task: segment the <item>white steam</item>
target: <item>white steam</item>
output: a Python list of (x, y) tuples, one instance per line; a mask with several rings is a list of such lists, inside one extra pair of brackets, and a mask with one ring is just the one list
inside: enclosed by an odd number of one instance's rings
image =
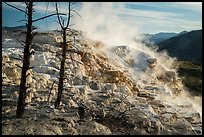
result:
[(152, 49), (148, 48), (143, 44), (140, 42), (141, 36), (139, 31), (136, 25), (131, 25), (133, 24), (129, 23), (120, 16), (119, 17), (118, 12), (125, 9), (125, 5), (124, 3), (114, 2), (84, 2), (83, 4), (82, 2), (82, 7), (79, 13), (81, 15), (82, 19), (81, 20), (78, 16), (75, 21), (75, 25), (76, 29), (81, 30), (85, 33), (87, 37), (92, 39), (93, 40), (101, 41), (107, 45), (108, 47), (126, 45), (138, 51), (138, 53), (134, 53), (135, 55), (140, 53), (141, 52), (147, 53), (153, 57), (156, 57), (158, 60), (158, 62), (162, 62), (160, 65), (164, 68), (168, 70), (172, 64), (174, 60), (174, 59), (168, 57), (167, 55), (163, 54), (158, 54)]
[(130, 26), (125, 23), (125, 20), (122, 20), (117, 13), (119, 9), (120, 10), (124, 9), (124, 4), (122, 3), (102, 2), (95, 2), (97, 3), (91, 2), (84, 2), (86, 3), (82, 3), (82, 9), (78, 13), (82, 16), (82, 20), (79, 18), (76, 19), (76, 25), (77, 29), (81, 30), (87, 34), (87, 37), (91, 38), (94, 40), (99, 40), (104, 42), (105, 44), (110, 45), (115, 45), (128, 44), (129, 46), (129, 42), (132, 38), (132, 36), (136, 37), (138, 33), (138, 29), (134, 26)]
[[(152, 76), (164, 73), (166, 71), (171, 70), (176, 71), (173, 67), (172, 69), (173, 64), (176, 59), (169, 57), (167, 53), (161, 53), (155, 52), (155, 50), (145, 46), (140, 40), (142, 40), (139, 30), (136, 26), (131, 24), (126, 21), (120, 16), (117, 14), (119, 10), (123, 10), (125, 6), (124, 3), (113, 3), (109, 2), (99, 3), (86, 2), (82, 3), (82, 7), (80, 11), (78, 11), (82, 17), (82, 21), (79, 17), (75, 19), (75, 28), (84, 32), (85, 32), (86, 36), (87, 37), (93, 40), (102, 41), (107, 46), (101, 50), (105, 51), (108, 55), (114, 58), (118, 58), (114, 54), (109, 51), (109, 48), (116, 46), (126, 45), (135, 50), (129, 53), (128, 57), (133, 58), (135, 62), (139, 63), (141, 60), (137, 55), (144, 53), (152, 57), (157, 59), (157, 63), (159, 67), (155, 67), (155, 72), (148, 71), (144, 72), (140, 72), (133, 69), (128, 69), (136, 79), (140, 78), (144, 78), (148, 80), (152, 78)], [(185, 97), (189, 99), (195, 107), (198, 112), (202, 115), (202, 102), (199, 97), (190, 97), (190, 98), (185, 95), (181, 95), (181, 97), (176, 97), (181, 100), (185, 100)], [(118, 59), (119, 62), (125, 66), (125, 63), (121, 60)], [(177, 98), (175, 101), (178, 102)]]

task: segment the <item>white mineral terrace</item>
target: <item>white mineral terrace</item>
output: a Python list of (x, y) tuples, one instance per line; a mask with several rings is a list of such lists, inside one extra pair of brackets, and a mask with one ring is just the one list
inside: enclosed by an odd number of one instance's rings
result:
[[(93, 41), (86, 41), (86, 43), (79, 38), (77, 45), (81, 51), (87, 51), (85, 55), (75, 54), (70, 54), (75, 61), (67, 59), (65, 67), (66, 67), (65, 76), (66, 77), (63, 94), (61, 102), (61, 109), (55, 109), (54, 104), (57, 94), (57, 88), (60, 63), (60, 59), (57, 53), (53, 53), (59, 50), (55, 40), (60, 38), (55, 38), (54, 35), (42, 37), (36, 37), (35, 42), (32, 48), (35, 50), (35, 54), (31, 57), (31, 65), (35, 67), (30, 71), (31, 75), (27, 78), (27, 83), (31, 86), (27, 92), (25, 116), (26, 118), (22, 120), (9, 118), (10, 116), (15, 114), (17, 100), (20, 81), (21, 70), (14, 64), (23, 65), (17, 59), (22, 53), (23, 48), (14, 38), (2, 37), (2, 113), (3, 117), (2, 122), (2, 134), (46, 134), (51, 135), (66, 134), (128, 134), (163, 134), (161, 135), (169, 134), (173, 135), (178, 134), (202, 134), (202, 106), (202, 102), (196, 103), (195, 100), (200, 101), (194, 97), (189, 96), (175, 70), (171, 68), (163, 67), (164, 63), (157, 58), (159, 56), (153, 56), (142, 50), (133, 49), (127, 46), (121, 47), (114, 46), (107, 51), (100, 47), (96, 48)], [(111, 115), (109, 109), (115, 105), (116, 113), (123, 112), (124, 117), (128, 119), (124, 125), (129, 127), (130, 130), (124, 132), (117, 130), (120, 126), (113, 122), (114, 127), (110, 125), (107, 121), (103, 123), (98, 122), (95, 117), (100, 114), (105, 118)], [(79, 118), (77, 110), (81, 101), (87, 108), (87, 117), (85, 122), (78, 122)]]

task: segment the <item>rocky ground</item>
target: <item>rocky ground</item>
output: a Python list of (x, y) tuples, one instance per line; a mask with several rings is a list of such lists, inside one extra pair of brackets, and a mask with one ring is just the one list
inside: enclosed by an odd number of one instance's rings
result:
[[(25, 115), (21, 118), (16, 118), (15, 115), (20, 81), (21, 71), (17, 66), (21, 66), (23, 64), (16, 59), (22, 48), (18, 47), (14, 48), (17, 44), (13, 39), (9, 39), (8, 36), (3, 39), (2, 58), (2, 134), (5, 135), (110, 135), (108, 134), (118, 135), (198, 135), (202, 134), (202, 115), (190, 98), (185, 93), (179, 78), (174, 71), (165, 70), (163, 75), (154, 76), (156, 67), (160, 67), (157, 59), (142, 53), (143, 62), (141, 67), (143, 73), (150, 70), (151, 74), (147, 78), (135, 79), (133, 74), (126, 68), (134, 68), (139, 66), (138, 62), (134, 62), (134, 59), (127, 56), (131, 51), (127, 46), (118, 46), (111, 48), (111, 55), (103, 50), (104, 45), (100, 42), (93, 41), (77, 37), (77, 41), (74, 46), (81, 52), (77, 53), (69, 53), (66, 63), (65, 81), (63, 94), (59, 110), (54, 108), (54, 104), (57, 94), (57, 87), (60, 61), (59, 57), (60, 49), (54, 35), (45, 34), (50, 40), (39, 43), (35, 42), (33, 47), (36, 52), (31, 59), (31, 66), (36, 67), (29, 72), (30, 74), (27, 79), (27, 83), (30, 87), (27, 91), (26, 106)], [(85, 110), (84, 118), (80, 119), (79, 110), (82, 106)]]

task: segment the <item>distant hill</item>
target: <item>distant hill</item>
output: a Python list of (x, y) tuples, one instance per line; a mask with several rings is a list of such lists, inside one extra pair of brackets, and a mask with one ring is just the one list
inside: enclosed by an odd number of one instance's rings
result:
[(148, 36), (149, 41), (154, 42), (156, 44), (157, 44), (163, 41), (175, 36), (177, 33), (168, 33), (160, 32), (162, 33), (152, 34), (146, 34), (147, 38)]
[(189, 32), (187, 31), (183, 31), (181, 32), (176, 34), (176, 35), (173, 37), (178, 36)]
[[(26, 30), (27, 28), (27, 26), (26, 25), (22, 25), (20, 26), (10, 27), (6, 26), (2, 27), (2, 30)], [(33, 27), (35, 27), (34, 25)]]
[(8, 26), (2, 27), (2, 30), (23, 30), (27, 28), (26, 25), (20, 25), (22, 26), (10, 27), (6, 27)]
[(191, 61), (197, 63), (202, 63), (202, 30), (196, 30), (194, 31), (188, 32), (171, 38), (157, 44), (158, 46), (158, 51), (166, 50), (169, 54), (171, 56), (175, 57), (179, 60), (187, 61)]
[(160, 43), (161, 42), (176, 36), (178, 36), (182, 34), (187, 33), (187, 31), (183, 31), (179, 33), (162, 32), (154, 34), (144, 34), (144, 35), (146, 38), (147, 39), (151, 42), (155, 43), (156, 44)]

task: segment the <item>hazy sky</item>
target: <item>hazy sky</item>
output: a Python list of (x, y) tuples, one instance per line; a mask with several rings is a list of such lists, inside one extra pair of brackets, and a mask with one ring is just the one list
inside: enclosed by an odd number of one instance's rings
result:
[[(96, 16), (101, 17), (105, 20), (106, 18), (110, 18), (107, 21), (111, 22), (111, 19), (115, 19), (115, 16), (124, 22), (133, 29), (136, 29), (143, 33), (147, 33), (170, 32), (180, 32), (184, 30), (195, 30), (202, 29), (202, 2), (113, 2), (115, 3), (107, 2), (102, 2), (98, 3), (90, 3), (89, 9), (98, 9), (100, 11), (95, 10), (92, 12), (97, 12)], [(3, 3), (2, 6), (2, 26), (13, 26), (24, 25), (24, 22), (17, 22), (20, 20), (25, 19), (25, 15), (16, 10), (9, 7)], [(46, 3), (42, 2), (34, 2), (35, 8), (34, 19), (38, 18), (42, 16), (46, 15), (54, 10), (54, 6), (50, 4), (46, 12)], [(33, 24), (41, 29), (56, 29), (60, 27), (56, 22), (56, 17), (51, 17)], [(82, 17), (81, 22), (86, 21), (86, 17), (90, 23), (91, 22), (96, 21), (96, 17), (87, 17), (94, 14), (87, 14)], [(60, 3), (60, 12), (66, 12), (67, 7), (67, 3)], [(89, 3), (79, 3), (75, 9), (80, 12), (81, 8), (85, 5), (89, 5)], [(10, 2), (11, 4), (16, 5), (21, 8), (24, 8), (24, 4), (21, 2)], [(73, 17), (72, 23), (76, 25), (74, 21), (75, 20)], [(77, 14), (74, 14), (76, 19)], [(109, 6), (103, 6), (104, 4)], [(103, 10), (99, 9), (103, 8)], [(113, 25), (117, 28), (117, 26)]]

